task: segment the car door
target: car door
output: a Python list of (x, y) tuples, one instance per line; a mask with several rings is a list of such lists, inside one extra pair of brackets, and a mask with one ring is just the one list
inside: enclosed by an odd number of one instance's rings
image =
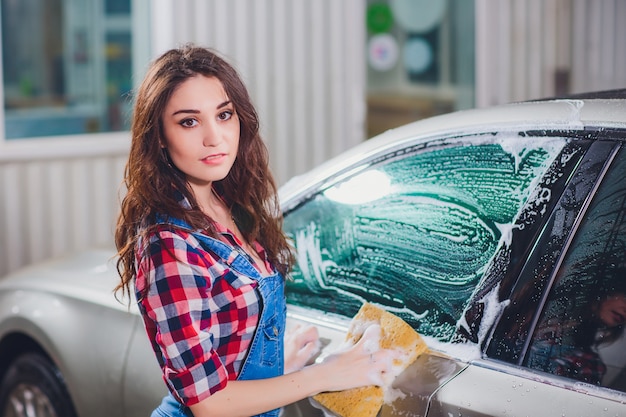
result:
[[(560, 137), (538, 139), (515, 131), (507, 131), (403, 142), (402, 146), (371, 156), (323, 181), (302, 200), (285, 202), (285, 230), (294, 243), (298, 263), (287, 285), (287, 298), (290, 305), (298, 307), (300, 318), (324, 316), (327, 322), (349, 320), (365, 301), (379, 305), (403, 318), (427, 339), (431, 352), (421, 357), (394, 382), (395, 400), (384, 406), (380, 415), (426, 416), (431, 396), (466, 367), (468, 358), (476, 358), (479, 352), (475, 344), (462, 345), (449, 343), (456, 337), (459, 319), (496, 254), (509, 240), (512, 226), (525, 205), (543, 197), (532, 193), (553, 164), (569, 163), (556, 160), (569, 143), (568, 139)], [(303, 404), (295, 415), (321, 415)], [(547, 205), (535, 202), (532, 207)]]
[[(619, 143), (599, 140), (588, 151), (552, 213), (530, 255), (523, 263), (519, 277), (508, 294), (499, 293), (508, 303), (494, 332), (486, 342), (484, 357), (474, 361), (433, 396), (428, 416), (564, 415), (575, 416), (623, 415), (626, 411), (624, 373), (626, 345), (623, 332), (626, 309), (626, 184), (626, 154)], [(606, 300), (621, 293), (620, 307), (612, 307), (612, 324), (600, 324), (600, 311)]]

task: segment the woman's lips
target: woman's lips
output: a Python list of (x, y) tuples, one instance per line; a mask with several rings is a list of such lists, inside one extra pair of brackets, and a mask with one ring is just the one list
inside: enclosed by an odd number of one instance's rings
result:
[(199, 160), (203, 163), (211, 165), (220, 163), (225, 159), (227, 154), (223, 153), (209, 155)]

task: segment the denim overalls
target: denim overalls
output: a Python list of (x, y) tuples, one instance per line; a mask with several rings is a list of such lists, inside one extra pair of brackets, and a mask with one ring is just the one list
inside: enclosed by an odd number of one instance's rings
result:
[[(249, 380), (269, 378), (282, 375), (284, 371), (284, 334), (286, 322), (286, 305), (284, 295), (284, 278), (277, 272), (270, 276), (263, 276), (256, 270), (247, 256), (235, 248), (223, 242), (207, 236), (200, 232), (192, 232), (193, 236), (198, 240), (204, 249), (216, 255), (234, 271), (254, 279), (258, 282), (257, 288), (261, 301), (261, 313), (255, 334), (250, 345), (248, 354), (239, 372), (237, 380)], [(153, 411), (151, 417), (175, 417), (192, 416), (191, 411), (176, 400), (172, 394), (168, 394), (163, 400), (159, 407)], [(167, 222), (187, 229), (192, 230), (186, 223), (180, 220), (169, 218)], [(280, 408), (257, 415), (264, 417), (275, 417), (279, 415)], [(258, 395), (256, 392), (249, 395)]]

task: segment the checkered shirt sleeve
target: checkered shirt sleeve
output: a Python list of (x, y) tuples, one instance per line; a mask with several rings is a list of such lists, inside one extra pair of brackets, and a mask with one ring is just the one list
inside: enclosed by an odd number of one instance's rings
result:
[[(193, 235), (180, 231), (162, 230), (149, 239), (145, 257), (138, 270), (136, 285), (137, 294), (146, 294), (140, 300), (140, 307), (148, 334), (162, 369), (164, 379), (170, 391), (184, 404), (193, 405), (225, 387), (229, 379), (235, 379), (248, 349), (258, 321), (259, 302), (255, 287), (255, 281), (244, 276), (235, 277), (226, 264), (203, 249)], [(147, 287), (147, 294), (142, 291)]]

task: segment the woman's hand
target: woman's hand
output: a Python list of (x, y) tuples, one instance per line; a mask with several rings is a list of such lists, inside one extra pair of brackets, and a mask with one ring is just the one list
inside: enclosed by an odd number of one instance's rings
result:
[(330, 385), (324, 390), (331, 391), (337, 391), (370, 385), (386, 386), (391, 384), (397, 373), (393, 368), (393, 361), (399, 358), (400, 352), (388, 349), (380, 349), (381, 329), (379, 325), (372, 325), (367, 328), (359, 341), (354, 345), (346, 346), (325, 358), (319, 367), (327, 367), (328, 376), (327, 381)]
[(301, 369), (310, 362), (313, 357), (319, 353), (321, 344), (319, 338), (317, 328), (313, 326), (302, 326), (298, 324), (292, 329), (288, 329), (285, 335), (285, 359), (284, 374), (288, 374)]
[[(253, 415), (286, 405), (324, 391), (337, 391), (369, 385), (386, 386), (391, 383), (394, 376), (392, 364), (393, 360), (399, 357), (398, 352), (379, 348), (381, 330), (379, 325), (373, 325), (366, 329), (362, 338), (355, 345), (346, 346), (329, 356), (321, 362), (302, 368), (313, 356), (319, 342), (316, 328), (307, 326), (294, 328), (285, 338), (286, 344), (286, 363), (293, 372), (273, 378), (253, 380), (237, 380), (229, 381), (226, 387), (198, 403), (190, 406), (193, 416), (229, 417)], [(303, 369), (293, 371), (299, 367)]]

